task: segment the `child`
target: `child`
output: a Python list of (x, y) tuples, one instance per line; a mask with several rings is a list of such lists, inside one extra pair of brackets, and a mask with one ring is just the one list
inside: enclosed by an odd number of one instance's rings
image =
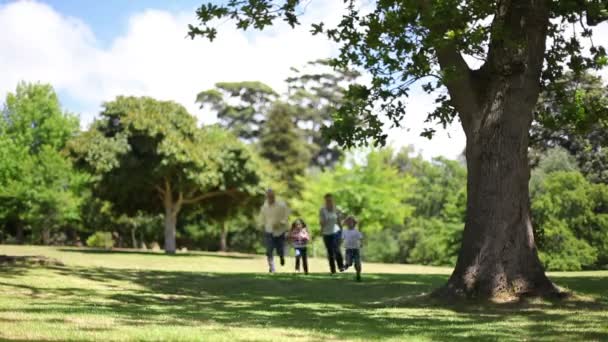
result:
[(305, 222), (301, 219), (296, 219), (293, 223), (289, 235), (290, 241), (292, 241), (295, 251), (296, 256), (295, 267), (296, 272), (299, 272), (300, 268), (300, 259), (302, 262), (303, 269), (305, 274), (308, 274), (307, 249), (307, 245), (310, 238)]
[(361, 241), (363, 237), (360, 231), (356, 227), (357, 221), (353, 216), (349, 216), (343, 221), (347, 228), (343, 232), (344, 246), (346, 250), (346, 268), (350, 267), (354, 263), (357, 275), (356, 276), (356, 281), (361, 281), (361, 257), (360, 255)]

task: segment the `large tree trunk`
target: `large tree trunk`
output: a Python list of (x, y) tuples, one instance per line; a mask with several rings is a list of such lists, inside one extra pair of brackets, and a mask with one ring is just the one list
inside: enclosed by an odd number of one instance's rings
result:
[(228, 229), (227, 225), (225, 221), (223, 221), (219, 224), (221, 225), (220, 242), (220, 251), (225, 252), (228, 250), (227, 241)]
[(530, 173), (527, 155), (529, 130), (532, 120), (532, 115), (540, 90), (540, 77), (543, 64), (549, 17), (548, 1), (522, 0), (511, 0), (498, 2), (486, 63), (479, 70), (471, 71), (454, 44), (449, 42), (438, 47), (437, 54), (442, 69), (455, 69), (459, 76), (446, 79), (453, 106), (457, 109), (467, 138), (466, 154), (468, 174), (467, 187), (467, 212), (463, 240), (456, 267), (446, 286), (436, 293), (442, 295), (490, 298), (502, 297), (513, 298), (528, 294), (548, 295), (558, 293), (557, 289), (547, 278), (537, 253), (530, 218), (530, 204), (528, 184)]
[(477, 130), (468, 134), (466, 153), (468, 174), (467, 213), (462, 245), (456, 267), (445, 289), (452, 294), (479, 297), (517, 297), (524, 294), (543, 294), (556, 293), (556, 289), (546, 276), (537, 254), (530, 217), (530, 203), (528, 187), (530, 172), (527, 154), (528, 142), (528, 132), (532, 117), (532, 109), (520, 102), (510, 88), (511, 84), (506, 84), (508, 89), (496, 91), (502, 99), (496, 99), (485, 114), (486, 120)]

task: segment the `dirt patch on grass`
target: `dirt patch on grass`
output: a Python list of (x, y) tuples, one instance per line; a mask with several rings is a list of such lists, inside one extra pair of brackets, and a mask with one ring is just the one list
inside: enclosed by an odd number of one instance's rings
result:
[(56, 259), (43, 256), (18, 256), (0, 255), (0, 266), (9, 265), (13, 266), (16, 265), (31, 265), (54, 266), (65, 266), (62, 262)]

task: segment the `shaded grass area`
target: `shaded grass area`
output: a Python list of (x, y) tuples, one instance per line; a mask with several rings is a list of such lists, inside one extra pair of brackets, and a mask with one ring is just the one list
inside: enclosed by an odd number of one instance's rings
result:
[[(559, 302), (537, 301), (504, 305), (482, 303), (448, 304), (432, 300), (424, 295), (446, 282), (447, 274), (413, 273), (407, 271), (421, 269), (402, 267), (403, 274), (366, 273), (363, 283), (352, 282), (352, 273), (333, 277), (322, 273), (309, 275), (249, 273), (250, 262), (262, 263), (263, 259), (216, 258), (213, 254), (194, 255), (190, 258), (166, 258), (172, 262), (166, 270), (158, 260), (154, 265), (141, 262), (141, 256), (127, 253), (111, 254), (123, 260), (123, 268), (87, 266), (87, 262), (95, 265), (108, 254), (39, 249), (40, 254), (50, 254), (65, 261), (67, 266), (16, 266), (0, 268), (0, 338), (11, 340), (192, 340), (243, 341), (296, 340), (306, 341), (329, 340), (434, 340), (438, 341), (491, 340), (532, 340), (537, 341), (574, 340), (597, 341), (608, 340), (608, 272), (601, 272), (552, 275), (556, 282), (580, 293), (579, 297)], [(225, 260), (224, 271), (204, 271), (213, 265), (202, 266), (200, 271), (190, 271), (191, 263), (209, 264), (218, 260)], [(365, 265), (369, 273), (386, 266)], [(69, 263), (74, 254), (81, 256), (78, 263)], [(319, 268), (323, 261), (314, 260)]]

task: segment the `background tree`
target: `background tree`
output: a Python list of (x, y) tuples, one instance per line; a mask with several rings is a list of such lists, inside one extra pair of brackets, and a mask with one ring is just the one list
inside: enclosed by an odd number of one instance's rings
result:
[(73, 154), (98, 177), (94, 193), (101, 198), (110, 201), (116, 211), (132, 216), (141, 210), (152, 214), (164, 210), (165, 226), (165, 252), (174, 253), (176, 249), (176, 226), (179, 213), (184, 205), (196, 205), (212, 197), (234, 192), (253, 194), (259, 192), (259, 177), (253, 164), (248, 150), (231, 135), (217, 127), (198, 128), (194, 117), (181, 106), (172, 102), (158, 101), (151, 98), (119, 97), (114, 101), (105, 103), (100, 117), (88, 131), (72, 144)]
[(360, 75), (358, 72), (347, 69), (340, 69), (334, 70), (329, 64), (329, 60), (318, 60), (310, 62), (303, 68), (292, 68), (293, 75), (287, 78), (288, 89), (287, 102), (292, 105), (297, 107), (296, 123), (303, 132), (305, 138), (311, 148), (311, 165), (322, 168), (331, 167), (342, 157), (342, 151), (339, 146), (321, 133), (323, 127), (332, 125), (333, 115), (340, 106), (346, 92), (348, 85), (352, 84)]
[(230, 224), (238, 220), (239, 216), (253, 217), (255, 212), (259, 209), (263, 201), (263, 196), (253, 197), (225, 195), (214, 199), (205, 207), (204, 214), (205, 218), (218, 226), (220, 232), (219, 237), (219, 250), (225, 252), (229, 250), (229, 242), (228, 240), (230, 228)]
[(338, 164), (334, 169), (309, 174), (302, 180), (304, 187), (301, 197), (292, 201), (292, 206), (297, 215), (304, 218), (311, 226), (313, 235), (319, 236), (320, 232), (317, 224), (319, 209), (322, 205), (323, 195), (329, 192), (333, 194), (341, 211), (348, 215), (355, 215), (365, 236), (366, 244), (365, 255), (368, 260), (381, 261), (394, 261), (394, 255), (398, 253), (398, 246), (393, 234), (387, 233), (391, 229), (402, 224), (411, 215), (413, 208), (405, 202), (411, 195), (414, 181), (411, 177), (400, 175), (398, 170), (387, 163), (391, 156), (393, 150), (388, 149), (377, 152), (371, 152), (367, 154), (364, 161)]
[[(530, 217), (528, 145), (533, 112), (543, 85), (559, 79), (567, 67), (575, 72), (604, 66), (608, 61), (604, 47), (591, 44), (591, 48), (585, 52), (580, 39), (593, 35), (587, 25), (596, 25), (608, 18), (608, 3), (602, 0), (586, 1), (513, 0), (497, 1), (420, 0), (416, 1), (379, 1), (370, 12), (365, 12), (353, 1), (346, 1), (346, 12), (336, 27), (327, 28), (321, 23), (313, 24), (313, 33), (322, 34), (341, 44), (340, 54), (331, 64), (342, 67), (355, 66), (364, 68), (372, 77), (369, 85), (350, 86), (346, 100), (328, 133), (341, 144), (348, 146), (373, 139), (375, 144), (382, 144), (387, 140), (376, 108), (388, 117), (392, 124), (400, 126), (405, 113), (405, 98), (416, 81), (425, 79), (423, 90), (437, 94), (438, 108), (429, 115), (429, 120), (447, 124), (458, 116), (467, 137), (466, 157), (468, 172), (467, 215), (462, 246), (455, 269), (446, 286), (438, 294), (450, 296), (515, 297), (525, 294), (553, 295), (558, 291), (546, 276), (535, 246)], [(196, 12), (201, 25), (189, 27), (190, 36), (216, 37), (217, 30), (207, 24), (225, 17), (234, 20), (239, 28), (263, 29), (280, 19), (293, 26), (298, 25), (299, 1), (254, 0), (246, 2), (231, 1), (227, 5), (203, 4)], [(466, 63), (465, 56), (475, 57), (483, 64), (475, 71)], [(583, 29), (573, 33), (569, 29), (579, 22)], [(431, 137), (432, 129), (424, 133)]]
[(278, 95), (272, 88), (263, 83), (255, 81), (246, 81), (244, 82), (221, 82), (216, 84), (214, 89), (203, 91), (198, 94), (196, 101), (203, 108), (209, 107), (216, 112), (220, 124), (231, 131), (240, 138), (246, 141), (255, 142), (258, 140), (268, 112)]
[(63, 152), (68, 140), (76, 134), (79, 124), (76, 117), (62, 110), (55, 92), (50, 85), (19, 83), (15, 92), (8, 94), (0, 118), (0, 153), (3, 157), (0, 161), (0, 198), (2, 198), (2, 213), (6, 222), (13, 226), (19, 241), (23, 240), (23, 228), (31, 227), (35, 241), (50, 244), (52, 230), (64, 226), (75, 224), (79, 218), (78, 214), (80, 202), (79, 190), (85, 179), (73, 170), (71, 162)]
[(295, 108), (284, 103), (276, 102), (270, 111), (266, 122), (260, 135), (259, 146), (260, 155), (271, 163), (272, 166), (277, 169), (281, 179), (287, 186), (287, 193), (292, 194), (300, 194), (301, 186), (297, 178), (305, 173), (310, 156), (304, 140), (296, 126), (294, 121), (295, 113)]
[(533, 171), (531, 181), (532, 211), (535, 228), (535, 235), (538, 241), (541, 260), (548, 269), (568, 271), (586, 268), (598, 268), (608, 264), (608, 185), (590, 183), (578, 169), (574, 160), (564, 149), (552, 149), (540, 159), (539, 166)]
[[(27, 149), (23, 146), (19, 146), (6, 134), (4, 128), (0, 128), (0, 184), (1, 188), (0, 193), (1, 199), (0, 214), (0, 218), (4, 227), (5, 234), (13, 234), (16, 243), (24, 243), (24, 229), (26, 224), (24, 215), (27, 202), (23, 200), (27, 184), (22, 180), (25, 174), (23, 161), (28, 159)], [(1, 120), (0, 125), (5, 125), (7, 121)], [(9, 235), (3, 238), (9, 238)]]
[(360, 76), (357, 72), (346, 69), (333, 70), (326, 59), (310, 62), (302, 69), (292, 68), (292, 75), (286, 79), (288, 90), (286, 94), (280, 96), (269, 86), (260, 82), (251, 81), (239, 82), (225, 82), (217, 83), (213, 89), (200, 92), (197, 97), (197, 102), (203, 108), (208, 108), (216, 112), (221, 125), (232, 131), (244, 141), (257, 143), (274, 102), (282, 100), (286, 103), (295, 107), (293, 111), (293, 120), (305, 140), (310, 151), (310, 165), (323, 168), (332, 166), (341, 157), (341, 150), (337, 144), (321, 135), (321, 128), (330, 125), (333, 119), (333, 114), (337, 109), (344, 97), (348, 85), (355, 81)]
[(547, 85), (540, 97), (531, 131), (531, 147), (540, 154), (554, 147), (562, 147), (575, 157), (582, 173), (593, 182), (608, 183), (608, 89), (601, 78), (588, 73), (577, 75), (571, 72), (556, 82)]
[[(409, 168), (401, 168), (405, 174), (409, 174), (416, 179), (412, 194), (407, 203), (415, 209), (411, 219), (407, 220), (398, 237), (402, 250), (401, 255), (408, 263), (440, 265), (455, 265), (464, 227), (466, 206), (466, 169), (459, 162), (439, 157), (429, 162), (418, 157), (411, 160)], [(403, 162), (402, 157), (395, 160)]]

